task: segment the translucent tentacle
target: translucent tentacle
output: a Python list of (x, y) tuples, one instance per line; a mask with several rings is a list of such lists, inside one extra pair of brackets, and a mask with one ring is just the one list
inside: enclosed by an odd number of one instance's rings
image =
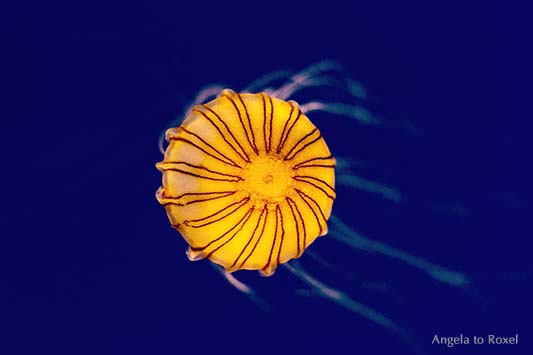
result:
[(355, 301), (346, 294), (329, 286), (315, 278), (303, 269), (297, 261), (293, 261), (282, 265), (294, 275), (307, 284), (315, 291), (328, 299), (344, 307), (385, 328), (395, 332), (398, 330), (398, 327), (393, 321), (382, 314), (374, 310)]
[(330, 218), (330, 223), (335, 230), (329, 233), (329, 237), (353, 248), (377, 253), (398, 260), (423, 271), (436, 280), (452, 286), (465, 288), (469, 286), (470, 280), (468, 276), (461, 272), (452, 271), (417, 256), (411, 255), (394, 247), (388, 245), (365, 237), (351, 228), (336, 217), (332, 215)]
[(293, 75), (288, 82), (287, 82), (278, 89), (272, 92), (272, 95), (278, 98), (285, 100), (296, 93), (299, 90), (305, 87), (329, 85), (334, 86), (339, 86), (332, 78), (322, 74), (329, 72), (341, 71), (342, 67), (337, 63), (333, 61), (322, 61), (308, 67)]
[(273, 312), (273, 308), (267, 302), (257, 295), (257, 294), (250, 286), (239, 280), (231, 273), (226, 270), (217, 264), (211, 263), (212, 266), (236, 289), (245, 295), (255, 304), (266, 311)]
[(300, 105), (302, 112), (306, 114), (313, 111), (319, 111), (331, 113), (336, 115), (354, 120), (361, 124), (379, 126), (382, 122), (366, 109), (360, 106), (336, 102), (334, 103), (328, 103), (317, 101), (313, 101)]
[[(350, 157), (344, 156), (335, 156), (336, 164), (336, 168), (335, 166), (337, 176), (346, 175), (350, 176), (353, 175), (354, 168), (361, 168), (368, 169), (372, 171), (379, 172), (385, 174), (394, 174), (394, 171), (389, 166), (373, 162), (360, 159), (355, 159)], [(396, 191), (401, 195), (402, 195), (396, 188), (391, 188)], [(368, 179), (362, 179), (365, 181)], [(385, 186), (390, 188), (390, 186)]]
[[(166, 128), (160, 135), (158, 139), (158, 146), (159, 150), (163, 156), (165, 153), (165, 151), (166, 149), (164, 145), (165, 140), (165, 136)], [(168, 127), (171, 127), (170, 123)]]
[(322, 297), (335, 303), (351, 311), (384, 328), (398, 336), (409, 345), (415, 349), (418, 353), (422, 353), (421, 349), (413, 340), (411, 335), (405, 330), (401, 328), (392, 320), (381, 313), (352, 299), (349, 295), (326, 284), (320, 281), (304, 270), (296, 260), (282, 265), (298, 278), (312, 288), (312, 290)]
[(326, 269), (349, 280), (354, 280), (358, 281), (356, 276), (352, 270), (345, 269), (338, 266), (327, 260), (316, 253), (312, 250), (307, 249), (305, 253), (308, 257), (321, 266)]
[(360, 83), (359, 82), (352, 79), (347, 78), (346, 81), (347, 88), (349, 93), (353, 96), (362, 100), (366, 101), (367, 99), (367, 92), (364, 86)]
[(271, 72), (267, 74), (260, 77), (252, 82), (246, 87), (244, 88), (243, 92), (251, 92), (263, 90), (266, 90), (274, 81), (289, 78), (292, 72), (287, 70), (279, 70), (277, 71)]
[(387, 199), (394, 202), (399, 203), (405, 200), (404, 196), (397, 190), (391, 187), (374, 182), (355, 175), (349, 174), (339, 174), (336, 178), (336, 182), (337, 184), (373, 193), (378, 194)]
[[(367, 109), (359, 105), (348, 104), (343, 102), (333, 102), (311, 101), (306, 103), (300, 104), (301, 111), (306, 114), (315, 111), (328, 113), (340, 118), (350, 119), (362, 125), (378, 127), (384, 126), (389, 127), (393, 127), (411, 135), (418, 135), (422, 133), (421, 128), (417, 127), (408, 121), (402, 120), (397, 121), (387, 120), (383, 118), (379, 118), (373, 114)], [(355, 93), (341, 85), (331, 85), (342, 89), (346, 89), (352, 97), (360, 98), (363, 103), (366, 99), (366, 96), (360, 97), (365, 94)], [(327, 82), (325, 81), (321, 82), (316, 81), (309, 83), (302, 83), (300, 88), (315, 86), (322, 86)]]
[(192, 103), (190, 104), (184, 112), (184, 116), (187, 116), (192, 108), (197, 105), (204, 103), (210, 99), (215, 98), (220, 92), (226, 88), (226, 85), (218, 84), (213, 84), (204, 87), (200, 91), (196, 96)]
[[(368, 99), (365, 87), (360, 83), (346, 76), (337, 75), (343, 71), (342, 67), (339, 63), (329, 60), (319, 62), (310, 66), (291, 76), (287, 82), (277, 89), (263, 88), (264, 92), (272, 96), (285, 100), (289, 99), (299, 91), (307, 88), (318, 87), (328, 87), (336, 89), (345, 95), (348, 95), (361, 103), (367, 103)], [(339, 117), (343, 117), (354, 120), (361, 124), (367, 125), (378, 126), (385, 125), (398, 128), (407, 133), (414, 135), (418, 135), (422, 133), (420, 128), (405, 120), (394, 121), (376, 117), (367, 109), (359, 105), (355, 105), (342, 102), (311, 101), (306, 103), (300, 103), (300, 107), (305, 114), (314, 111), (320, 111), (330, 113)]]
[[(382, 292), (393, 292), (392, 287), (384, 281), (365, 281), (358, 277), (354, 271), (339, 266), (334, 263), (327, 260), (313, 251), (311, 250), (306, 250), (306, 255), (312, 260), (323, 268), (350, 281), (355, 282), (360, 289), (364, 290)], [(398, 299), (397, 294), (395, 298)]]

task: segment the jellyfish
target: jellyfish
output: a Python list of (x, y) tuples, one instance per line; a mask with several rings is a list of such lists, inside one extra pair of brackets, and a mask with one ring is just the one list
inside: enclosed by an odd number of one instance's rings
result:
[[(173, 123), (160, 140), (160, 149), (165, 158), (155, 166), (162, 172), (162, 186), (156, 191), (156, 198), (165, 209), (172, 227), (178, 231), (188, 244), (187, 255), (191, 262), (208, 258), (229, 283), (259, 305), (268, 306), (254, 288), (237, 277), (237, 270), (257, 270), (263, 276), (272, 276), (280, 265), (301, 281), (313, 295), (326, 299), (388, 330), (416, 348), (411, 335), (390, 318), (378, 311), (359, 302), (348, 293), (316, 277), (297, 260), (305, 254), (324, 268), (335, 270), (334, 262), (323, 259), (313, 247), (318, 237), (333, 239), (344, 248), (368, 252), (397, 261), (421, 271), (434, 280), (453, 287), (466, 288), (470, 282), (467, 275), (446, 268), (382, 242), (365, 236), (335, 214), (333, 207), (336, 196), (335, 183), (349, 189), (362, 190), (383, 199), (398, 203), (405, 198), (398, 189), (352, 173), (355, 162), (350, 157), (334, 157), (320, 131), (309, 119), (316, 113), (352, 120), (363, 126), (392, 126), (396, 124), (375, 116), (361, 104), (367, 99), (364, 87), (352, 79), (337, 75), (343, 68), (334, 61), (322, 61), (293, 74), (286, 71), (273, 72), (256, 80), (238, 93), (219, 85), (210, 85), (201, 90), (190, 107), (185, 110), (185, 120)], [(337, 102), (319, 98), (297, 103), (293, 98), (300, 92), (311, 89), (340, 91), (347, 100)]]
[(316, 238), (327, 234), (327, 222), (335, 196), (334, 181), (334, 159), (319, 131), (305, 115), (294, 101), (287, 102), (262, 93), (239, 94), (230, 90), (223, 90), (216, 99), (195, 107), (180, 127), (166, 131), (166, 138), (169, 143), (163, 162), (157, 164), (157, 168), (163, 172), (163, 186), (157, 191), (157, 199), (165, 207), (173, 227), (178, 230), (190, 246), (187, 253), (190, 260), (210, 259), (230, 272), (242, 269), (258, 270), (265, 276), (273, 275), (278, 265), (299, 257)]

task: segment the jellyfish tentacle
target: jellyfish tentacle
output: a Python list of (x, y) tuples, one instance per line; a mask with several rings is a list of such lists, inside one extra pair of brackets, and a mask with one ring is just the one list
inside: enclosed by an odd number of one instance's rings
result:
[(362, 291), (368, 291), (374, 293), (385, 293), (398, 304), (405, 302), (405, 297), (390, 283), (384, 280), (366, 280), (352, 270), (337, 264), (333, 261), (329, 261), (312, 250), (307, 250), (306, 255), (312, 262), (316, 263), (324, 269), (329, 271), (335, 275), (341, 277), (341, 278), (350, 282)]
[(189, 107), (189, 110), (185, 111), (186, 116), (193, 107), (203, 103), (211, 99), (216, 97), (225, 89), (226, 85), (220, 84), (212, 84), (204, 87), (200, 90)]
[(243, 92), (253, 92), (262, 90), (266, 90), (273, 82), (278, 80), (290, 78), (293, 72), (288, 70), (278, 70), (266, 74), (260, 77), (247, 85), (243, 90)]
[(373, 181), (351, 174), (338, 174), (336, 181), (337, 184), (361, 190), (380, 195), (385, 198), (391, 201), (398, 203), (405, 201), (405, 197), (397, 190), (391, 187), (377, 183)]
[(158, 139), (158, 148), (161, 154), (164, 155), (166, 149), (164, 145), (165, 139), (165, 132), (163, 131), (160, 135)]
[(356, 301), (347, 294), (328, 285), (320, 281), (303, 269), (301, 264), (294, 260), (289, 263), (283, 264), (286, 269), (309, 286), (319, 295), (326, 299), (331, 301), (353, 312), (382, 327), (396, 335), (403, 341), (419, 353), (425, 353), (414, 340), (412, 335), (404, 329), (400, 328), (394, 321), (381, 313)]
[(355, 231), (332, 214), (330, 218), (330, 223), (335, 229), (337, 233), (330, 233), (331, 238), (353, 248), (377, 253), (397, 260), (423, 271), (431, 277), (440, 282), (456, 287), (467, 288), (470, 284), (470, 279), (465, 273), (449, 270), (439, 265), (430, 262), (420, 257), (412, 255), (381, 242), (367, 238)]
[(301, 105), (300, 106), (302, 110), (305, 114), (315, 111), (319, 111), (334, 114), (340, 117), (344, 117), (355, 120), (357, 122), (365, 125), (380, 126), (383, 122), (371, 113), (370, 111), (363, 107), (356, 105), (351, 105), (340, 102), (330, 102), (312, 101)]
[(355, 281), (358, 285), (362, 281), (357, 277), (353, 270), (341, 267), (333, 263), (312, 250), (306, 250), (306, 257), (309, 257), (309, 259), (318, 264), (326, 270), (332, 271), (335, 275), (339, 275), (346, 279), (351, 281)]
[(257, 295), (253, 288), (243, 282), (239, 280), (230, 272), (229, 272), (222, 267), (214, 263), (210, 263), (224, 278), (227, 282), (250, 299), (251, 301), (262, 309), (270, 313), (277, 313), (271, 305), (263, 299)]
[(325, 86), (338, 88), (342, 88), (343, 86), (339, 81), (327, 75), (324, 75), (315, 77), (311, 77), (303, 75), (297, 75), (293, 77), (292, 81), (287, 84), (279, 89), (272, 92), (272, 96), (285, 100), (293, 96), (298, 92), (304, 89), (314, 87), (325, 87)]
[(351, 168), (355, 166), (365, 166), (374, 169), (384, 170), (384, 168), (363, 161), (359, 161), (344, 157), (336, 157), (337, 173), (336, 181), (337, 185), (345, 186), (375, 194), (380, 195), (384, 198), (397, 203), (404, 202), (406, 201), (406, 197), (396, 188), (361, 177), (352, 173)]
[[(335, 76), (342, 71), (342, 66), (333, 61), (323, 61), (310, 66), (291, 76), (287, 82), (279, 88), (275, 90), (268, 89), (263, 91), (275, 97), (285, 100), (293, 96), (299, 91), (307, 88), (318, 87), (328, 87), (337, 89), (342, 93), (354, 99), (359, 103), (364, 104), (368, 103), (366, 90), (362, 84), (350, 78)], [(396, 122), (379, 118), (374, 115), (366, 108), (360, 105), (350, 104), (343, 102), (310, 101), (301, 105), (302, 110), (305, 114), (313, 111), (321, 111), (354, 120), (361, 124), (371, 126), (380, 126), (384, 125), (396, 127), (407, 133), (415, 135), (420, 133), (421, 129), (410, 122), (404, 120)]]
[(349, 119), (366, 126), (383, 127), (392, 127), (400, 130), (405, 133), (412, 135), (419, 135), (423, 130), (407, 120), (401, 120), (397, 121), (389, 120), (374, 115), (366, 108), (360, 105), (348, 104), (344, 102), (310, 101), (299, 105), (305, 114), (316, 111), (319, 112), (323, 112), (334, 115), (337, 117)]
[(324, 74), (328, 72), (340, 72), (343, 68), (336, 62), (327, 60), (319, 62), (307, 67), (290, 77), (288, 81), (279, 88), (272, 92), (272, 96), (279, 98), (284, 100), (293, 95), (299, 90), (305, 87), (316, 86), (333, 85), (332, 79), (325, 76)]
[(282, 265), (299, 279), (303, 281), (320, 294), (326, 298), (356, 313), (373, 322), (390, 330), (396, 331), (398, 327), (392, 320), (380, 313), (355, 301), (345, 293), (325, 284), (312, 276), (302, 268), (297, 261), (293, 261)]

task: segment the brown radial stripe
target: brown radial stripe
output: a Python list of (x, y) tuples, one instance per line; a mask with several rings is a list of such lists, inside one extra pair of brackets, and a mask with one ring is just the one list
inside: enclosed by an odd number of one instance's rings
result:
[(294, 208), (300, 220), (302, 226), (303, 234), (303, 242), (301, 250), (298, 254), (298, 256), (302, 254), (305, 249), (307, 245), (307, 233), (306, 229), (305, 222), (302, 216), (299, 208), (295, 201), (290, 198), (288, 198), (294, 206)]
[[(170, 140), (181, 141), (190, 145), (191, 145), (196, 148), (203, 152), (207, 155), (228, 165), (240, 168), (243, 168), (240, 166), (230, 159), (229, 159), (222, 154), (208, 143), (204, 141), (203, 140), (203, 139), (199, 137), (197, 138), (201, 141), (218, 154), (219, 154), (226, 159), (224, 159), (219, 157), (214, 154), (209, 152), (204, 148), (193, 142), (185, 138), (181, 137), (171, 137)], [(194, 136), (198, 136), (193, 133), (188, 132)], [(181, 129), (183, 130), (183, 126)]]
[(225, 97), (229, 100), (234, 107), (236, 111), (244, 131), (248, 142), (253, 151), (257, 154), (258, 153), (252, 142), (250, 135), (242, 117), (242, 114), (234, 100), (229, 96), (223, 96)]
[(204, 246), (200, 247), (195, 247), (191, 246), (192, 251), (202, 251), (209, 247), (214, 243), (220, 240), (236, 228), (242, 223), (242, 224), (238, 231), (230, 237), (228, 241), (225, 242), (210, 253), (211, 254), (217, 250), (231, 240), (243, 227), (246, 223), (250, 217), (254, 209), (253, 205), (243, 216), (240, 220), (229, 229), (221, 235), (218, 237), (214, 239)]
[[(208, 216), (198, 219), (185, 221), (182, 223), (188, 226), (194, 228), (198, 228), (203, 227), (210, 224), (215, 223), (227, 217), (235, 212), (246, 204), (247, 204), (251, 197), (246, 197), (239, 201), (233, 203)], [(218, 215), (235, 206), (237, 206), (236, 208), (224, 215), (218, 217)], [(197, 225), (192, 225), (195, 223), (201, 222), (211, 219), (217, 217), (216, 219)]]
[(242, 167), (235, 162), (235, 161), (228, 157), (217, 149), (212, 145), (210, 144), (200, 136), (197, 134), (189, 130), (182, 126), (178, 128), (182, 131), (195, 137), (203, 143), (209, 147), (225, 159), (229, 161), (235, 166), (240, 168)]
[(206, 171), (210, 173), (236, 179), (235, 181), (241, 181), (242, 179), (240, 176), (229, 174), (224, 173), (213, 170), (203, 166), (197, 165), (182, 161), (164, 161), (157, 166), (159, 166), (161, 170), (165, 171), (167, 170), (178, 169), (178, 168), (172, 166), (166, 167), (168, 165), (184, 165), (191, 168)]
[(297, 175), (294, 177), (301, 178), (302, 178), (314, 180), (323, 184), (334, 193), (335, 193), (335, 189), (324, 180), (321, 179), (314, 176), (302, 175)]
[(304, 168), (320, 167), (327, 168), (335, 168), (335, 165), (319, 164), (311, 164), (309, 165), (301, 166), (297, 169)]
[(287, 140), (293, 128), (300, 118), (302, 114), (301, 110), (298, 108), (297, 107), (298, 113), (295, 119), (292, 123), (287, 132), (285, 136), (285, 139), (281, 147), (280, 148), (280, 152)]
[(322, 137), (319, 132), (319, 136), (307, 143), (292, 155), (292, 157), (286, 157), (285, 160), (290, 160), (294, 159), (297, 155), (310, 146), (315, 143), (321, 140), (322, 138)]
[(306, 198), (310, 201), (316, 206), (322, 217), (324, 221), (324, 224), (327, 224), (327, 219), (320, 206), (317, 201), (302, 191), (298, 189), (295, 189), (299, 195)]
[(319, 234), (321, 235), (323, 231), (323, 227), (321, 222), (317, 214), (311, 205), (298, 190), (297, 192), (301, 198), (304, 202), (309, 208), (313, 214), (317, 222), (319, 229)]
[[(291, 103), (290, 102), (291, 110), (289, 116), (285, 123), (276, 152), (279, 154), (283, 148), (293, 128), (299, 119), (302, 113), (299, 108), (295, 107), (295, 105)], [(287, 131), (287, 129), (288, 125), (291, 120), (292, 114), (293, 113), (296, 108), (298, 111), (298, 113), (290, 126)]]
[[(266, 209), (266, 205), (265, 205), (257, 221), (254, 229), (250, 236), (250, 237), (247, 242), (242, 249), (237, 257), (229, 268), (230, 269), (234, 268), (234, 267), (238, 262), (241, 257), (244, 253), (253, 240), (259, 227), (261, 223), (262, 220), (263, 222), (263, 228), (262, 230), (264, 231), (264, 226), (266, 223), (266, 216), (264, 217)], [(238, 268), (238, 269), (242, 268), (244, 262), (249, 258), (249, 254), (248, 257), (242, 262)], [(251, 252), (255, 249), (255, 245), (254, 247)], [(262, 234), (263, 232), (261, 232), (261, 236)]]
[(285, 231), (284, 227), (282, 210), (278, 204), (276, 208), (277, 214), (279, 211), (280, 220), (281, 234), (281, 238), (278, 250), (277, 260), (276, 263), (276, 268), (279, 264), (280, 266), (280, 257), (282, 248), (284, 241)]
[(172, 201), (168, 201), (163, 203), (162, 205), (165, 206), (170, 205), (183, 206), (195, 203), (209, 201), (218, 199), (230, 196), (236, 193), (238, 191), (229, 191), (223, 193), (221, 192), (219, 196), (210, 197), (202, 198), (194, 200), (191, 200), (184, 202), (179, 201), (179, 199), (170, 198), (166, 197), (165, 199), (174, 200)]
[(265, 150), (268, 154), (269, 151), (269, 148), (267, 138), (267, 119), (266, 102), (265, 98), (263, 94), (259, 94), (262, 100), (262, 106), (264, 115), (263, 120), (263, 130), (264, 140)]
[(304, 161), (297, 164), (293, 166), (293, 169), (298, 169), (304, 165), (311, 162), (319, 160), (328, 160), (334, 158), (332, 157), (334, 156), (330, 155), (326, 157), (317, 157), (310, 159)]
[(263, 224), (260, 235), (258, 237), (252, 249), (248, 255), (242, 262), (239, 267), (240, 268), (244, 267), (243, 266), (250, 257), (251, 257), (255, 250), (258, 244), (262, 238), (263, 237), (267, 221), (268, 215), (268, 209), (266, 203), (264, 207), (265, 214), (264, 221), (263, 219)]
[(170, 168), (165, 170), (166, 171), (171, 171), (176, 172), (187, 175), (193, 176), (197, 178), (207, 179), (209, 180), (216, 181), (231, 182), (235, 182), (238, 180), (227, 179), (221, 178), (217, 178), (209, 177), (193, 173), (189, 171), (173, 168)]
[(291, 211), (293, 218), (295, 222), (296, 231), (297, 239), (297, 255), (298, 257), (301, 253), (301, 249), (300, 240), (301, 239), (300, 234), (300, 230), (298, 220), (294, 211), (294, 209), (291, 203), (291, 202), (294, 203), (293, 200), (288, 197), (286, 197), (286, 200), (289, 207)]
[(263, 268), (262, 269), (262, 270), (266, 270), (271, 263), (273, 253), (277, 238), (279, 221), (278, 215), (279, 205), (276, 205), (275, 216), (275, 227), (273, 239), (272, 244), (267, 262)]
[(212, 109), (205, 105), (201, 105), (201, 107), (207, 110), (215, 116), (224, 126), (229, 134), (235, 142), (239, 147), (241, 151), (239, 152), (234, 145), (231, 144), (227, 139), (225, 135), (219, 127), (208, 117), (206, 113), (197, 109), (192, 110), (199, 113), (208, 120), (210, 121), (213, 126), (217, 129), (221, 136), (226, 142), (244, 161), (249, 163), (250, 159), (246, 152), (234, 135), (233, 133), (224, 120)]
[(272, 136), (274, 111), (274, 107), (272, 99), (270, 96), (266, 96), (268, 97), (271, 109), (270, 113), (269, 130), (268, 148), (267, 152), (270, 152), (272, 147)]
[(235, 193), (238, 191), (215, 191), (211, 192), (194, 192), (184, 193), (177, 196), (167, 196), (163, 195), (163, 198), (167, 199), (180, 199), (187, 196), (200, 196), (218, 194)]
[(248, 211), (246, 219), (244, 221), (238, 230), (227, 240), (210, 252), (207, 256), (209, 258), (214, 253), (219, 250), (226, 245), (240, 232), (241, 232), (244, 227), (250, 218), (253, 212), (254, 208), (254, 206), (252, 206), (252, 208)]
[[(287, 153), (286, 155), (285, 153), (285, 160), (289, 160), (293, 158), (295, 157), (289, 158), (289, 157), (292, 153), (300, 144), (301, 143), (314, 134), (316, 133), (314, 132), (318, 132), (318, 128), (315, 127), (308, 133), (297, 141)], [(320, 139), (320, 131), (318, 134), (318, 135)]]
[(237, 93), (237, 96), (244, 109), (248, 122), (249, 127), (252, 138), (252, 146), (257, 155), (258, 153), (258, 151), (255, 139), (255, 136), (252, 124), (247, 107), (241, 95)]
[(294, 180), (308, 184), (314, 187), (322, 192), (329, 198), (333, 200), (334, 200), (335, 196), (329, 194), (325, 189), (318, 185), (312, 182), (302, 179), (298, 179), (297, 176), (294, 176), (293, 178)]

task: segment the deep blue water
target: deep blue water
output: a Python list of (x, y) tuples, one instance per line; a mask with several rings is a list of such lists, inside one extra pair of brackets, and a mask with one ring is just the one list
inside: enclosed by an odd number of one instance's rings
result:
[[(334, 154), (372, 163), (355, 172), (398, 188), (408, 201), (397, 205), (364, 193), (339, 189), (333, 212), (365, 235), (469, 276), (472, 285), (465, 289), (444, 285), (415, 269), (383, 256), (354, 251), (325, 237), (312, 246), (312, 251), (350, 271), (348, 277), (319, 269), (305, 255), (302, 260), (323, 281), (349, 293), (355, 299), (378, 310), (412, 333), (415, 343), (427, 353), (479, 353), (524, 354), (533, 349), (533, 279), (531, 211), (531, 34), (527, 9), (487, 1), (379, 2), (296, 4), (250, 3), (246, 5), (132, 1), (105, 3), (25, 3), (8, 9), (2, 56), (5, 62), (1, 149), (3, 159), (0, 264), (0, 354), (338, 354), (414, 353), (413, 349), (389, 331), (319, 297), (302, 297), (297, 291), (305, 286), (283, 269), (271, 279), (261, 279), (247, 272), (242, 275), (276, 310), (266, 312), (233, 288), (205, 261), (191, 264), (184, 255), (185, 243), (170, 227), (163, 209), (153, 197), (161, 178), (153, 164), (161, 160), (156, 141), (163, 130), (204, 85), (220, 81), (237, 90), (264, 73), (279, 69), (297, 70), (324, 58), (343, 63), (346, 73), (365, 85), (374, 114), (413, 126), (417, 133), (399, 129), (361, 127), (357, 124), (315, 119)], [(431, 343), (433, 335), (456, 336), (519, 335), (519, 345), (458, 345), (451, 349)]]

